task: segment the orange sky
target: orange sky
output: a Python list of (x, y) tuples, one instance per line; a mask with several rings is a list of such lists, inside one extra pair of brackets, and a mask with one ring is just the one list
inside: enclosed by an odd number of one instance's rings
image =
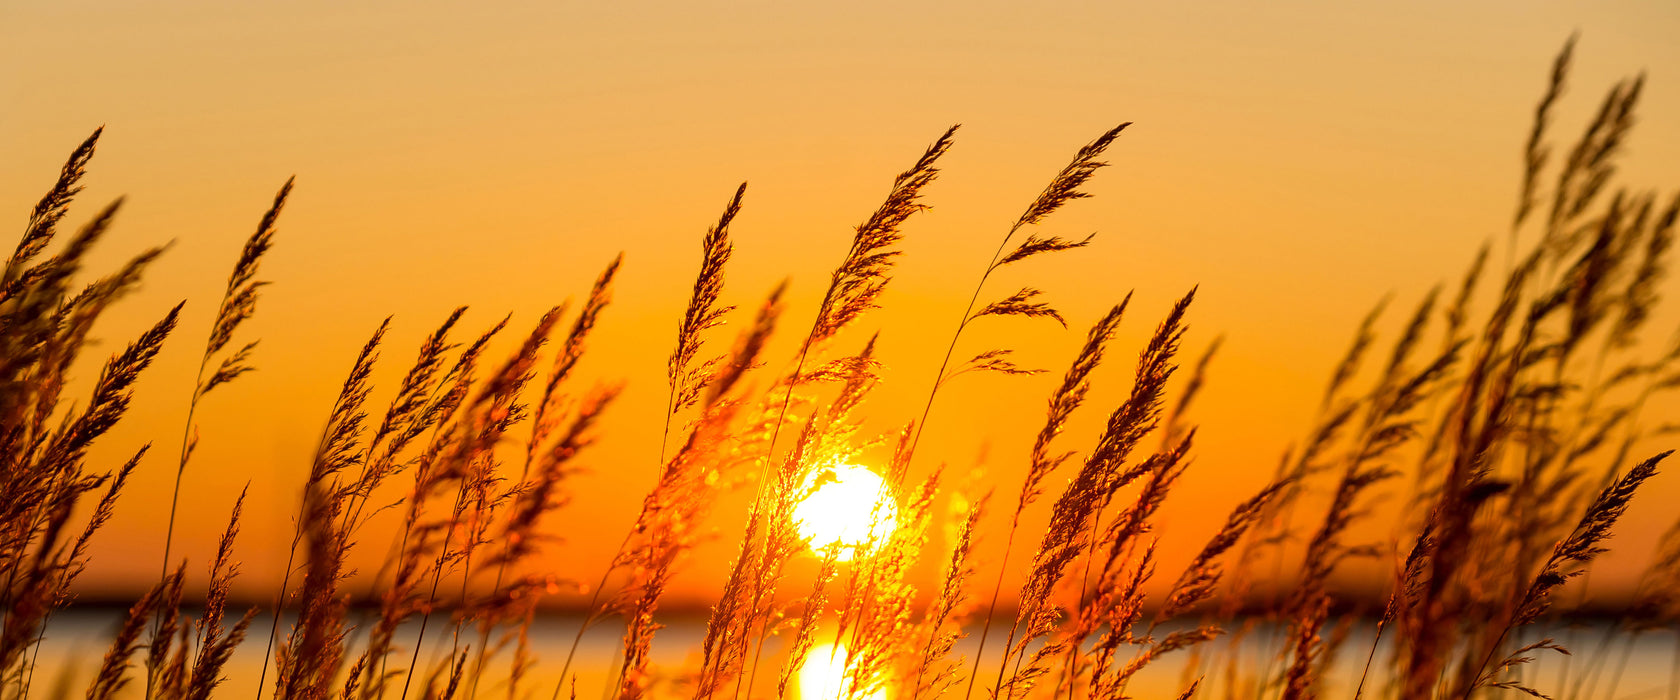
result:
[[(985, 325), (964, 347), (1008, 345), (1057, 376), (1101, 310), (1135, 288), (1134, 306), (1071, 445), (1084, 445), (1128, 379), (1136, 348), (1173, 300), (1198, 283), (1189, 351), (1222, 332), (1228, 339), (1196, 418), (1203, 424), (1196, 464), (1163, 517), (1180, 549), (1195, 545), (1270, 472), (1283, 448), (1305, 432), (1326, 377), (1360, 316), (1385, 293), (1407, 308), (1434, 283), (1454, 279), (1484, 239), (1503, 237), (1514, 201), (1522, 143), (1551, 58), (1572, 29), (1583, 33), (1559, 132), (1568, 135), (1613, 79), (1646, 68), (1650, 78), (1624, 174), (1630, 184), (1675, 186), (1680, 174), (1680, 8), (1669, 2), (1195, 3), (778, 3), (355, 3), (8, 3), (0, 11), (0, 209), (22, 220), (73, 146), (98, 124), (108, 126), (74, 221), (117, 194), (130, 198), (95, 269), (164, 239), (177, 244), (100, 335), (115, 346), (186, 297), (183, 328), (141, 384), (135, 414), (106, 440), (105, 458), (156, 441), (93, 555), (88, 591), (125, 591), (156, 576), (172, 464), (200, 343), (232, 260), (278, 185), (295, 172), (299, 183), (262, 276), (273, 281), (248, 332), (263, 339), (256, 373), (207, 400), (177, 551), (203, 563), (240, 487), (253, 488), (241, 545), (247, 591), (265, 597), (278, 575), (296, 493), (322, 422), (355, 351), (385, 314), (396, 313), (385, 380), (452, 306), (470, 304), (472, 329), (510, 312), (527, 325), (547, 304), (582, 294), (600, 267), (621, 249), (627, 262), (586, 372), (631, 383), (588, 463), (611, 466), (577, 481), (577, 503), (555, 523), (569, 537), (551, 559), (579, 579), (596, 576), (653, 477), (665, 358), (697, 259), (699, 238), (740, 180), (750, 181), (725, 297), (748, 308), (783, 275), (794, 279), (791, 325), (806, 323), (830, 269), (890, 181), (949, 123), (965, 124), (928, 199), (935, 209), (912, 220), (886, 309), (863, 324), (881, 330), (887, 379), (869, 405), (881, 428), (914, 417), (954, 320), (1002, 231), (1076, 148), (1115, 123), (1132, 120), (1085, 200), (1056, 215), (1046, 233), (1100, 235), (1090, 248), (1008, 272), (993, 290), (1029, 283), (1047, 290), (1073, 330), (1015, 320)], [(966, 380), (941, 397), (917, 461), (967, 467), (989, 441), (995, 482), (1010, 500), (1054, 376)], [(1663, 477), (1631, 512), (1607, 567), (1626, 576), (1670, 517), (1680, 478)], [(739, 522), (720, 515), (721, 544), (702, 550), (674, 588), (676, 599), (704, 600), (721, 579)], [(1652, 334), (1680, 322), (1671, 304)]]

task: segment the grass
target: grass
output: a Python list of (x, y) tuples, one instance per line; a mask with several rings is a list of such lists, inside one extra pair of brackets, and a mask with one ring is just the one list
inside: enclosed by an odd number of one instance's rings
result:
[[(882, 299), (909, 223), (923, 208), (958, 129), (947, 129), (893, 182), (885, 201), (860, 224), (794, 354), (773, 370), (768, 340), (782, 329), (784, 284), (771, 291), (724, 352), (720, 328), (741, 311), (720, 303), (734, 244), (728, 228), (747, 198), (743, 183), (701, 239), (701, 262), (669, 356), (657, 479), (626, 533), (605, 571), (543, 571), (551, 516), (572, 498), (570, 481), (622, 387), (578, 376), (596, 321), (609, 311), (620, 259), (609, 261), (576, 312), (557, 305), (522, 330), (507, 317), (473, 333), (459, 308), (425, 338), (388, 405), (370, 403), (391, 319), (374, 330), (342, 383), (301, 490), (285, 575), (268, 610), (227, 611), (244, 495), (235, 503), (210, 570), (209, 592), (197, 617), (182, 611), (184, 564), (171, 559), (176, 505), (200, 434), (192, 416), (254, 366), (257, 342), (236, 340), (261, 298), (260, 261), (278, 240), (287, 180), (236, 261), (206, 343), (179, 449), (160, 578), (129, 610), (87, 687), (87, 697), (205, 698), (227, 694), (226, 669), (258, 616), (269, 618), (257, 698), (577, 697), (577, 652), (587, 629), (614, 618), (625, 628), (602, 695), (736, 700), (793, 695), (801, 668), (820, 661), (838, 669), (834, 694), (844, 697), (1118, 700), (1147, 667), (1182, 668), (1181, 698), (1472, 698), (1517, 692), (1543, 697), (1612, 698), (1639, 635), (1680, 626), (1680, 522), (1663, 538), (1633, 602), (1591, 658), (1618, 669), (1544, 681), (1522, 670), (1537, 654), (1569, 651), (1545, 634), (1570, 608), (1561, 593), (1603, 553), (1620, 516), (1669, 454), (1634, 455), (1647, 440), (1674, 434), (1641, 413), (1652, 396), (1680, 387), (1680, 343), (1654, 358), (1640, 353), (1672, 249), (1680, 198), (1621, 188), (1615, 170), (1643, 88), (1642, 76), (1615, 84), (1581, 136), (1554, 158), (1549, 117), (1567, 78), (1574, 40), (1558, 55), (1523, 156), (1521, 188), (1501, 272), (1485, 247), (1452, 291), (1435, 288), (1420, 299), (1385, 354), (1377, 346), (1382, 304), (1361, 325), (1325, 391), (1318, 417), (1266, 486), (1234, 508), (1182, 571), (1158, 573), (1159, 512), (1194, 461), (1194, 398), (1208, 379), (1214, 347), (1187, 364), (1181, 343), (1194, 315), (1195, 289), (1166, 310), (1136, 360), (1131, 388), (1088, 444), (1065, 434), (1126, 315), (1142, 313), (1124, 298), (1092, 326), (1052, 394), (1015, 493), (970, 493), (939, 469), (913, 469), (918, 442), (945, 385), (1025, 374), (1006, 347), (962, 351), (972, 323), (1067, 323), (1037, 287), (996, 295), (986, 284), (1001, 266), (1086, 245), (1037, 232), (1062, 207), (1089, 195), (1124, 124), (1095, 137), (1029, 203), (981, 272), (916, 419), (885, 435), (865, 434), (861, 418), (881, 365), (855, 327)], [(59, 232), (101, 134), (98, 130), (73, 152), (0, 274), (0, 557), (5, 579), (0, 640), (0, 697), (22, 699), (34, 692), (40, 644), (53, 612), (71, 604), (88, 547), (150, 447), (114, 469), (88, 463), (88, 449), (132, 408), (134, 383), (177, 329), (179, 306), (105, 363), (85, 400), (62, 395), (94, 322), (135, 287), (163, 248), (148, 250), (108, 275), (80, 283), (82, 259), (114, 222), (118, 201), (70, 235)], [(662, 669), (651, 656), (666, 587), (700, 541), (704, 515), (725, 491), (756, 490), (731, 568), (689, 665)], [(897, 507), (896, 519), (848, 552), (825, 546), (810, 580), (790, 580), (789, 562), (807, 550), (792, 513), (842, 462), (875, 447), (892, 451), (874, 508)], [(585, 616), (564, 658), (536, 659), (531, 631), (541, 601), (561, 577), (595, 581)], [(373, 576), (384, 593), (370, 617), (353, 619), (343, 584), (363, 526), (388, 510), (400, 533)], [(1391, 567), (1380, 610), (1342, 593), (1341, 574)], [(1002, 558), (983, 562), (972, 555), (995, 503), (1010, 503)], [(931, 546), (934, 502), (952, 492), (962, 504), (948, 555)], [(1403, 496), (1388, 543), (1356, 539), (1383, 496)], [(1023, 532), (1023, 512), (1049, 498), (1052, 518), (1041, 532)], [(911, 573), (923, 559), (939, 571), (937, 588), (920, 596)], [(1011, 573), (1025, 578), (1013, 616), (998, 606)], [(1351, 688), (1330, 680), (1342, 657), (1362, 669)], [(520, 333), (510, 355), (490, 356), (492, 338)], [(407, 491), (396, 505), (373, 500), (386, 485)], [(419, 652), (428, 642), (445, 652), (427, 664)], [(1490, 305), (1477, 297), (1485, 282), (1500, 290)], [(972, 633), (973, 660), (957, 656)]]

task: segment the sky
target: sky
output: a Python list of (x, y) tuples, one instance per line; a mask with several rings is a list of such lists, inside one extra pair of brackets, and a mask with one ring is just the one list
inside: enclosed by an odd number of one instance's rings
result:
[[(1071, 439), (1085, 446), (1129, 382), (1132, 358), (1173, 301), (1196, 286), (1186, 352), (1225, 338), (1194, 419), (1200, 426), (1195, 464), (1163, 514), (1172, 556), (1187, 556), (1308, 430), (1325, 382), (1360, 318), (1385, 295), (1407, 310), (1434, 284), (1454, 282), (1484, 241), (1503, 241), (1515, 201), (1523, 143), (1553, 55), (1573, 31), (1581, 36), (1558, 133), (1571, 135), (1613, 80), (1646, 70), (1642, 117), (1621, 172), (1630, 184), (1674, 188), (1680, 172), (1680, 7), (1670, 2), (1282, 2), (416, 3), (9, 2), (0, 11), (0, 208), (21, 223), (73, 147), (97, 125), (106, 128), (73, 222), (119, 195), (127, 198), (95, 270), (164, 240), (174, 244), (137, 294), (99, 329), (102, 356), (186, 298), (181, 330), (140, 385), (135, 410), (95, 456), (110, 462), (148, 441), (155, 446), (95, 547), (82, 587), (89, 597), (132, 595), (157, 575), (168, 498), (198, 351), (233, 260), (278, 186), (295, 173), (297, 187), (261, 276), (272, 281), (247, 332), (262, 339), (255, 373), (207, 399), (198, 417), (202, 443), (187, 476), (177, 552), (205, 566), (236, 495), (248, 485), (241, 591), (264, 599), (280, 577), (299, 486), (331, 403), (356, 351), (384, 316), (394, 315), (384, 385), (452, 307), (468, 304), (470, 329), (511, 314), (518, 329), (564, 298), (580, 299), (601, 267), (622, 250), (626, 264), (583, 372), (628, 383), (559, 518), (548, 561), (582, 580), (596, 577), (655, 474), (665, 361), (698, 259), (700, 237), (741, 181), (748, 183), (724, 300), (750, 309), (779, 279), (791, 278), (790, 328), (809, 318), (852, 233), (898, 174), (949, 124), (963, 124), (927, 201), (934, 208), (912, 219), (885, 306), (862, 325), (880, 331), (885, 380), (867, 409), (876, 430), (916, 417), (944, 347), (982, 267), (1009, 224), (1082, 143), (1129, 121), (1085, 199), (1054, 216), (1044, 233), (1097, 236), (1090, 247), (1009, 271), (987, 288), (999, 296), (1022, 284), (1044, 289), (1069, 325), (1005, 319), (976, 329), (963, 348), (1011, 347), (1043, 377), (971, 377), (940, 394), (917, 459), (965, 473), (986, 453), (981, 481), (1011, 502), (1048, 393), (1093, 320), (1134, 289), (1132, 308)], [(1661, 478), (1630, 512), (1601, 585), (1625, 586), (1670, 518), (1680, 479)], [(704, 604), (723, 580), (747, 494), (733, 495), (716, 508), (716, 540), (702, 548), (671, 589), (672, 600)], [(983, 556), (999, 553), (1002, 523), (988, 523)], [(371, 532), (363, 570), (374, 569), (385, 542)], [(1653, 327), (1680, 323), (1671, 307)]]

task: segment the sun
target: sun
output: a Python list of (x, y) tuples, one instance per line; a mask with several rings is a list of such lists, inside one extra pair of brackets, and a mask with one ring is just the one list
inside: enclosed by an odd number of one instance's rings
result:
[(815, 470), (804, 485), (807, 490), (820, 480), (828, 479), (796, 506), (792, 517), (800, 535), (814, 551), (821, 552), (830, 547), (838, 547), (836, 558), (840, 561), (851, 560), (856, 548), (870, 540), (872, 535), (878, 538), (890, 532), (896, 517), (896, 504), (883, 479), (868, 468), (847, 463)]

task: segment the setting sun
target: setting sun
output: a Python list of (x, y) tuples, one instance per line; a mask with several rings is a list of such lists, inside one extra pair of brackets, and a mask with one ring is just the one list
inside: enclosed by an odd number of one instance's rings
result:
[(839, 546), (836, 558), (840, 561), (851, 560), (856, 547), (867, 542), (873, 536), (879, 537), (889, 532), (896, 518), (896, 505), (882, 478), (868, 468), (855, 465), (841, 464), (813, 472), (805, 486), (806, 491), (818, 480), (832, 478), (816, 487), (795, 509), (793, 518), (802, 538), (806, 540), (813, 551), (821, 551), (828, 547)]

